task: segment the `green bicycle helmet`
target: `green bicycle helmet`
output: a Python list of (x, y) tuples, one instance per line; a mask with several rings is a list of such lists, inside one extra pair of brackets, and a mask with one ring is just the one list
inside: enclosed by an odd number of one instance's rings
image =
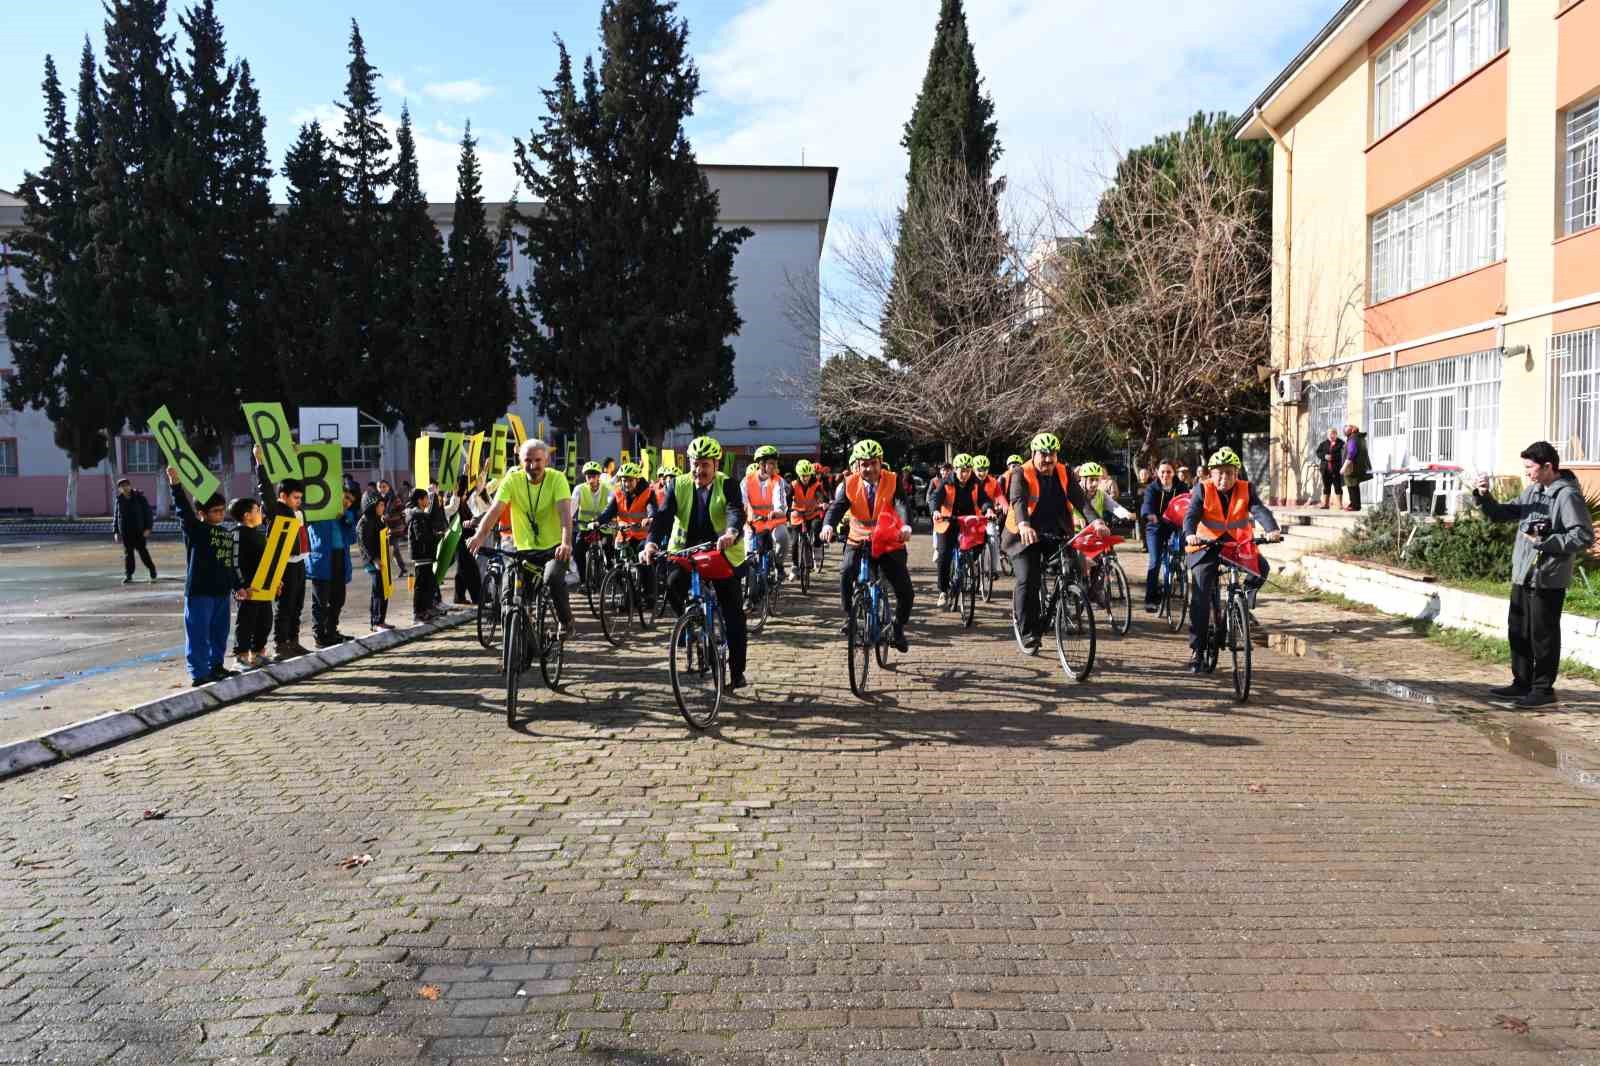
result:
[(1230, 466), (1236, 468), (1242, 468), (1242, 461), (1236, 452), (1231, 448), (1224, 446), (1212, 454), (1207, 464), (1208, 467)]
[(876, 440), (867, 439), (857, 442), (850, 453), (850, 463), (866, 460), (882, 460), (884, 456), (883, 448)]
[(591, 461), (584, 464), (582, 468), (582, 473), (585, 477), (590, 474), (594, 474), (598, 475), (602, 473), (602, 469), (599, 462)]
[(973, 465), (972, 455), (965, 453), (960, 453), (953, 457), (952, 463), (953, 467), (958, 470), (963, 469), (971, 469)]
[(780, 452), (775, 446), (767, 445), (758, 448), (755, 452), (753, 458), (758, 463), (767, 460), (778, 460)]
[(632, 462), (628, 462), (621, 465), (618, 474), (624, 478), (643, 478), (643, 469), (637, 464)]
[(803, 479), (811, 477), (815, 474), (815, 466), (810, 460), (802, 459), (796, 463), (795, 470), (796, 477)]
[(746, 476), (753, 475), (759, 473), (760, 467), (760, 463), (752, 462), (747, 465), (745, 472)]
[(720, 443), (714, 438), (707, 436), (696, 437), (689, 445), (686, 454), (690, 461), (705, 459), (721, 461), (723, 453)]
[(1046, 432), (1041, 432), (1033, 437), (1030, 443), (1030, 452), (1056, 453), (1060, 451), (1060, 440), (1056, 435)]
[(991, 467), (990, 459), (985, 455), (973, 456), (972, 463), (976, 472), (983, 473), (987, 473)]
[(1097, 462), (1091, 461), (1083, 464), (1078, 468), (1077, 473), (1080, 478), (1085, 479), (1093, 478), (1097, 479), (1106, 476), (1106, 472), (1103, 466)]
[(1020, 455), (1012, 454), (1007, 456), (1006, 463), (1007, 466), (1019, 466), (1023, 464), (1024, 460)]
[(667, 464), (658, 469), (657, 474), (658, 477), (675, 477), (680, 475), (680, 472), (675, 465)]

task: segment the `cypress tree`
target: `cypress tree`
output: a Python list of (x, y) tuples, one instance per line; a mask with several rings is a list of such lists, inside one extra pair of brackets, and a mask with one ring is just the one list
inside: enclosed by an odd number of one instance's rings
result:
[(448, 245), (448, 261), (440, 296), (436, 350), (430, 354), (437, 366), (448, 368), (451, 377), (441, 393), (440, 422), (465, 428), (486, 426), (502, 415), (515, 399), (511, 364), (512, 310), (498, 254), (501, 241), (510, 238), (506, 225), (491, 233), (483, 197), (480, 165), (469, 120), (463, 134), (457, 170), (457, 186)]
[(240, 401), (252, 402), (278, 395), (266, 297), (271, 285), (272, 267), (269, 242), (274, 218), (268, 183), (274, 172), (269, 160), (259, 94), (248, 61), (240, 60), (234, 94), (229, 129), (231, 149), (222, 192), (225, 218), (229, 221), (229, 263), (234, 306), (233, 347)]
[(395, 169), (389, 159), (390, 142), (379, 120), (381, 107), (376, 88), (379, 73), (368, 61), (359, 25), (352, 19), (345, 96), (339, 105), (344, 120), (335, 147), (347, 215), (344, 237), (341, 278), (343, 310), (338, 317), (336, 366), (340, 375), (355, 385), (355, 394), (381, 414), (391, 406), (383, 400), (387, 377), (375, 340), (382, 335), (381, 320), (387, 309), (383, 257), (387, 238), (382, 195), (393, 179)]
[(458, 371), (439, 358), (436, 322), (444, 273), (443, 250), (420, 183), (414, 137), (408, 108), (404, 106), (397, 136), (398, 154), (393, 172), (394, 192), (388, 205), (385, 232), (387, 246), (381, 259), (385, 289), (385, 308), (373, 346), (386, 365), (385, 379), (391, 382), (386, 409), (374, 406), (373, 412), (402, 419), (411, 436), (439, 419), (441, 402)]

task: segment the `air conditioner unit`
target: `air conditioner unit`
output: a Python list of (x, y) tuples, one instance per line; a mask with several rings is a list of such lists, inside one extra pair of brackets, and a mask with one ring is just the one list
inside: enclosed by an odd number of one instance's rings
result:
[(1287, 371), (1283, 371), (1277, 375), (1274, 385), (1274, 401), (1280, 405), (1287, 406), (1301, 405), (1304, 387), (1303, 375)]

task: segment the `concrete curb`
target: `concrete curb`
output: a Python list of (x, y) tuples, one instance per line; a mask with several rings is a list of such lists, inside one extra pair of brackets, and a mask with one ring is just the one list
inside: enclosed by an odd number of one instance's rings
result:
[(0, 780), (71, 759), (218, 709), (342, 665), (476, 620), (470, 612), (454, 618), (370, 635), (196, 689), (185, 690), (123, 711), (113, 711), (30, 738), (0, 745)]

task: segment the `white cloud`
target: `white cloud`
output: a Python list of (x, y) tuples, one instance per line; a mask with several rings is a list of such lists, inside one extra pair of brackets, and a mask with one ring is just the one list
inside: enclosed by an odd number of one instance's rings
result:
[(494, 93), (494, 88), (477, 79), (466, 79), (448, 82), (435, 82), (424, 85), (422, 91), (424, 95), (433, 99), (452, 104), (471, 104), (481, 101)]
[[(1130, 147), (1179, 125), (1196, 110), (1237, 110), (1249, 103), (1280, 66), (1281, 48), (1268, 47), (1326, 4), (1302, 0), (1161, 0), (1137, 9), (1096, 0), (969, 0), (967, 14), (976, 57), (995, 105), (1004, 154), (1000, 167), (1016, 190), (1046, 173), (1076, 185), (1094, 185), (1085, 172), (1104, 169), (1111, 146)], [(925, 0), (758, 0), (727, 23), (699, 56), (704, 94), (692, 129), (698, 155), (705, 162), (793, 164), (839, 165), (835, 210), (846, 213), (891, 205), (903, 192), (905, 153), (899, 142), (926, 67), (937, 5)]]
[(401, 76), (387, 76), (383, 79), (385, 88), (390, 92), (403, 99), (411, 95), (409, 87)]

